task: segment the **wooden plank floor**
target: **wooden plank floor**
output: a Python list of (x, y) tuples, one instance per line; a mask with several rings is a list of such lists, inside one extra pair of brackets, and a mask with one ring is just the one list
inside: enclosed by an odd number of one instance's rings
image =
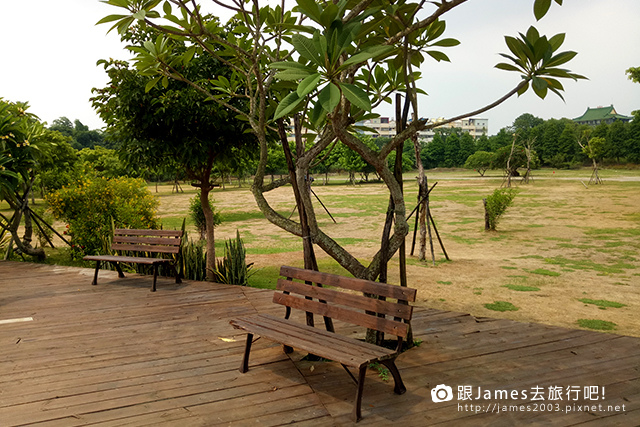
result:
[[(278, 345), (261, 339), (254, 344), (249, 373), (238, 373), (244, 338), (228, 324), (230, 318), (259, 311), (281, 314), (283, 310), (271, 304), (271, 291), (190, 281), (179, 285), (161, 277), (156, 294), (149, 292), (152, 278), (133, 275), (119, 280), (114, 272), (101, 271), (98, 286), (90, 286), (93, 270), (0, 261), (0, 425), (74, 426), (79, 425), (122, 426), (300, 425), (317, 426), (349, 426), (355, 388), (340, 366), (330, 362), (301, 361), (303, 354), (284, 355)], [(398, 357), (398, 365), (408, 390), (402, 397), (392, 394), (392, 380), (386, 382), (372, 369), (365, 385), (362, 426), (402, 425), (407, 426), (613, 425), (628, 426), (640, 425), (640, 338), (491, 319), (480, 319), (464, 314), (417, 307), (413, 322), (414, 334), (423, 344)], [(441, 383), (452, 387), (452, 400), (433, 403), (430, 391)], [(462, 400), (457, 387), (472, 386), (472, 400)], [(597, 387), (598, 400), (585, 400), (584, 387)], [(549, 400), (549, 387), (562, 387), (561, 400)], [(519, 399), (504, 399), (494, 394), (500, 390), (515, 391)], [(486, 400), (476, 399), (478, 387), (493, 394)], [(536, 390), (542, 390), (543, 401), (533, 399)], [(355, 328), (337, 325), (348, 334)]]

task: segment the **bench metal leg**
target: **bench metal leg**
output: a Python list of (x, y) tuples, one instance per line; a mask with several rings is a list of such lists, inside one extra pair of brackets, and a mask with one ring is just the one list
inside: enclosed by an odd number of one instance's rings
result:
[(361, 409), (362, 397), (367, 368), (367, 364), (359, 368), (359, 373), (357, 389), (356, 398), (354, 405), (352, 416), (354, 422), (358, 422), (361, 418)]
[(395, 363), (395, 359), (390, 359), (381, 361), (382, 364), (389, 369), (394, 379), (395, 386), (394, 389), (394, 393), (400, 395), (406, 393), (406, 388), (403, 382), (399, 371)]
[(112, 262), (112, 264), (116, 269), (118, 273), (118, 277), (121, 278), (125, 278), (125, 276), (119, 264), (119, 262)]
[(241, 373), (245, 373), (248, 371), (249, 357), (250, 352), (253, 340), (253, 334), (249, 333), (248, 332), (246, 340), (245, 349), (245, 350), (241, 365), (239, 370)]
[(181, 284), (182, 282), (180, 275), (178, 272), (176, 266), (175, 268), (175, 264), (171, 264), (173, 271), (175, 275), (175, 283), (177, 284)]
[(158, 273), (158, 264), (153, 264), (153, 268), (154, 272), (152, 289), (151, 290), (152, 292), (156, 292), (156, 285)]
[(97, 280), (100, 267), (101, 263), (100, 261), (96, 261), (96, 264), (94, 276), (93, 280), (91, 284), (95, 286), (96, 284), (97, 286)]

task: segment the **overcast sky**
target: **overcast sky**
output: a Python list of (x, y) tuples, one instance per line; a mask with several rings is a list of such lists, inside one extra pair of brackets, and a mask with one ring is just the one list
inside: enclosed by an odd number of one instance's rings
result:
[[(430, 94), (420, 98), (420, 117), (450, 117), (479, 108), (494, 101), (517, 85), (520, 79), (517, 73), (502, 71), (492, 67), (503, 59), (497, 53), (508, 51), (503, 38), (506, 34), (515, 36), (534, 24), (542, 34), (550, 36), (563, 32), (567, 35), (561, 50), (573, 50), (579, 53), (566, 67), (591, 79), (564, 82), (566, 104), (551, 92), (543, 102), (531, 91), (519, 98), (514, 98), (480, 116), (489, 119), (489, 133), (494, 134), (524, 112), (543, 118), (579, 117), (589, 107), (614, 105), (618, 113), (628, 115), (640, 107), (640, 85), (627, 80), (625, 69), (640, 65), (640, 0), (565, 0), (562, 8), (554, 3), (551, 12), (536, 24), (532, 11), (533, 0), (472, 0), (447, 14), (447, 37), (458, 38), (463, 44), (445, 50), (452, 62), (440, 63), (427, 59), (422, 67), (424, 78), (420, 86)], [(98, 60), (104, 58), (126, 59), (128, 55), (115, 32), (107, 35), (108, 25), (94, 26), (97, 21), (108, 14), (119, 13), (118, 9), (95, 0), (0, 0), (0, 97), (13, 101), (29, 101), (32, 112), (48, 123), (61, 116), (79, 120), (91, 128), (101, 128), (103, 124), (92, 109), (89, 101), (92, 87), (103, 87), (108, 82), (103, 68), (95, 65)], [(391, 108), (379, 111), (383, 115), (392, 115)]]

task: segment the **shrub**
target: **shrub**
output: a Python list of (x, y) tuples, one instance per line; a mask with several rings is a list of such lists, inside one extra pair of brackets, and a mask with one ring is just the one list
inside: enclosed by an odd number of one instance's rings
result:
[(478, 151), (468, 157), (464, 165), (465, 168), (469, 169), (473, 169), (478, 172), (480, 176), (484, 176), (485, 172), (493, 167), (494, 157), (495, 159), (495, 153), (488, 152), (484, 151)]
[(518, 191), (514, 189), (496, 189), (493, 194), (484, 199), (483, 199), (485, 207), (485, 230), (495, 230), (498, 223), (501, 217), (512, 203)]
[[(200, 234), (200, 239), (206, 239), (206, 223), (204, 213), (202, 207), (200, 194), (196, 194), (193, 198), (190, 199), (189, 212), (192, 219), (196, 228)], [(215, 210), (215, 207), (210, 203), (211, 208), (213, 212), (214, 227), (215, 227), (221, 224), (222, 220), (221, 214)]]
[(156, 214), (158, 202), (146, 187), (146, 183), (142, 179), (124, 178), (107, 179), (103, 178), (95, 178), (81, 181), (74, 185), (63, 188), (47, 196), (46, 200), (54, 217), (66, 222), (72, 245), (72, 258), (78, 258), (85, 254), (95, 254), (106, 251), (105, 244), (109, 240), (112, 220), (115, 227), (120, 228), (144, 228), (155, 229), (158, 225)]
[(183, 237), (183, 242), (178, 260), (178, 270), (184, 279), (202, 281), (206, 280), (206, 242), (202, 240), (195, 242), (189, 239), (187, 234), (185, 233)]
[(223, 259), (217, 263), (217, 270), (214, 270), (215, 280), (221, 283), (245, 286), (248, 284), (249, 272), (253, 264), (246, 264), (246, 251), (238, 231), (235, 239), (228, 239), (225, 245), (225, 254)]

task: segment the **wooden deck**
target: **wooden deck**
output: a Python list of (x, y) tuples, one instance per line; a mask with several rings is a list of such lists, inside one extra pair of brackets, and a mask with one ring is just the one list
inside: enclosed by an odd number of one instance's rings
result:
[[(34, 425), (43, 426), (142, 426), (281, 425), (336, 426), (349, 425), (355, 387), (339, 365), (329, 362), (299, 361), (303, 354), (284, 355), (279, 346), (263, 339), (255, 342), (249, 373), (238, 373), (244, 338), (228, 324), (230, 318), (257, 311), (281, 313), (271, 302), (271, 291), (190, 281), (179, 285), (160, 277), (156, 294), (149, 292), (151, 277), (134, 276), (118, 280), (114, 272), (101, 272), (99, 286), (90, 286), (93, 270), (0, 261), (0, 426)], [(469, 426), (547, 425), (640, 426), (640, 338), (491, 319), (478, 319), (466, 314), (419, 308), (414, 313), (414, 334), (423, 344), (401, 355), (397, 362), (408, 390), (402, 397), (392, 394), (392, 380), (385, 382), (371, 369), (366, 379), (361, 426), (421, 426), (432, 425)], [(528, 397), (507, 400), (495, 395), (486, 400), (476, 400), (478, 386), (493, 393), (502, 389)], [(452, 401), (433, 403), (430, 390), (441, 383), (453, 387)], [(473, 386), (473, 400), (460, 400), (458, 386)], [(597, 386), (599, 400), (584, 400), (584, 386)], [(549, 400), (549, 387), (562, 387), (562, 400)], [(543, 401), (532, 400), (535, 390), (543, 390)], [(578, 401), (566, 399), (575, 397), (571, 387), (580, 387)]]

